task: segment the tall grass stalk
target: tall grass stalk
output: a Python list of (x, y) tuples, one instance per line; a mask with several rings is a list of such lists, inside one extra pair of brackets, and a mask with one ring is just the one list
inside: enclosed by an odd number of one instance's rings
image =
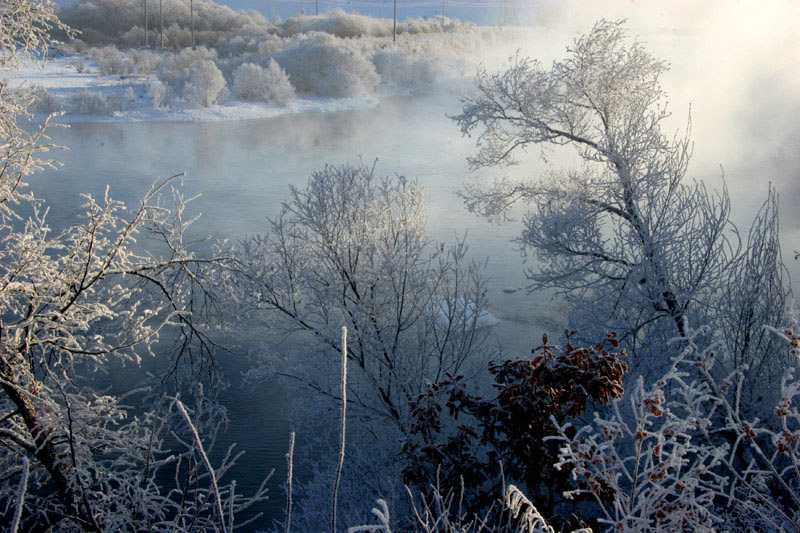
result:
[(287, 485), (286, 508), (285, 533), (289, 533), (291, 525), (292, 501), (293, 466), (293, 456), (295, 440), (295, 432), (291, 432), (290, 438), (289, 449), (288, 453), (286, 454), (287, 464)]
[(340, 427), (341, 425), (341, 433), (339, 457), (333, 488), (332, 505), (331, 533), (336, 533), (337, 517), (338, 491), (345, 454), (346, 409), (346, 405), (347, 399), (346, 395), (347, 379), (347, 329), (344, 325), (342, 328), (342, 357), (341, 392), (342, 401)]
[(176, 398), (175, 404), (187, 423), (191, 430), (201, 456), (210, 475), (216, 499), (217, 509), (219, 514), (222, 531), (225, 532), (226, 528), (222, 507), (222, 503), (215, 473), (204, 449), (198, 432), (183, 404), (180, 400)]

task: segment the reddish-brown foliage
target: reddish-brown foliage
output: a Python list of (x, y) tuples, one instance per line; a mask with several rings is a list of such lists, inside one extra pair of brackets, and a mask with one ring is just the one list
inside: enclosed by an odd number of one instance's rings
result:
[(625, 355), (613, 333), (601, 342), (587, 348), (573, 345), (574, 332), (565, 332), (565, 341), (562, 347), (549, 344), (546, 334), (540, 346), (532, 350), (533, 358), (489, 363), (489, 370), (493, 377), (496, 394), (487, 399), (469, 393), (461, 376), (447, 376), (445, 380), (431, 386), (411, 404), (414, 421), (404, 451), (408, 464), (404, 470), (405, 482), (418, 486), (424, 492), (439, 476), (440, 490), (460, 491), (463, 481), (465, 505), (472, 511), (485, 510), (497, 497), (502, 468), (506, 479), (523, 484), (539, 509), (552, 519), (561, 493), (567, 488), (570, 471), (556, 470), (554, 466), (558, 459), (558, 443), (546, 438), (557, 434), (551, 419), (561, 424), (584, 413), (591, 402), (606, 404), (623, 395), (622, 378), (628, 366), (621, 358)]

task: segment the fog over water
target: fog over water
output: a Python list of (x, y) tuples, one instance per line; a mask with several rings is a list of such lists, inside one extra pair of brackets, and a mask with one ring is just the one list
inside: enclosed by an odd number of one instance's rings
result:
[[(187, 194), (202, 194), (192, 205), (203, 214), (193, 233), (235, 240), (266, 229), (265, 219), (276, 214), (291, 185), (303, 186), (310, 173), (327, 163), (374, 162), (379, 175), (401, 174), (419, 179), (427, 191), (430, 236), (448, 242), (465, 232), (474, 258), (487, 259), (491, 310), (501, 321), (494, 330), (509, 355), (524, 355), (544, 330), (556, 333), (564, 326), (565, 306), (548, 294), (502, 293), (503, 286), (524, 287), (523, 262), (511, 241), (519, 231), (519, 224), (493, 225), (466, 212), (455, 193), (469, 172), (465, 158), (474, 151), (474, 140), (461, 137), (454, 123), (445, 116), (460, 111), (457, 90), (445, 90), (435, 96), (386, 98), (376, 109), (286, 116), (265, 120), (213, 123), (81, 123), (50, 132), (54, 142), (70, 149), (52, 154), (65, 164), (58, 172), (47, 171), (30, 179), (34, 190), (51, 203), (50, 221), (55, 230), (70, 223), (78, 212), (81, 191), (101, 195), (109, 183), (113, 197), (133, 203), (154, 177), (186, 172), (184, 186)], [(694, 156), (687, 176), (717, 188), (721, 183), (722, 167), (732, 200), (733, 217), (744, 232), (772, 182), (780, 194), (784, 258), (795, 282), (800, 272), (792, 251), (800, 249), (800, 98), (800, 48), (793, 34), (798, 18), (798, 4), (774, 2), (763, 8), (752, 3), (626, 3), (566, 4), (572, 11), (561, 11), (553, 4), (537, 3), (540, 24), (552, 19), (552, 26), (533, 28), (521, 51), (547, 62), (561, 56), (572, 38), (588, 30), (596, 18), (630, 18), (629, 28), (655, 54), (673, 67), (662, 79), (674, 115), (669, 126), (682, 131), (691, 105)], [(245, 358), (225, 358), (221, 364), (234, 386), (223, 395), (232, 422), (219, 447), (233, 440), (247, 452), (247, 468), (232, 474), (245, 488), (264, 472), (253, 472), (252, 464), (264, 471), (276, 467), (269, 512), (278, 513), (283, 503), (280, 493), (289, 426), (281, 415), (285, 400), (273, 381), (253, 391), (239, 388), (239, 375), (251, 365)], [(546, 163), (532, 150), (519, 166), (509, 169), (480, 171), (482, 175), (533, 176), (569, 161), (565, 155), (550, 153)], [(254, 331), (248, 346), (270, 341), (267, 332)], [(109, 376), (112, 382), (125, 376)]]

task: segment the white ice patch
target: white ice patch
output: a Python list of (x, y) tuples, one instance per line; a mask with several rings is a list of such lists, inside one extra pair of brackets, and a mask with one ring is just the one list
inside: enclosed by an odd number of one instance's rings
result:
[[(445, 298), (440, 299), (440, 323), (444, 325), (452, 321), (454, 326), (460, 327), (465, 320), (469, 326), (472, 320), (475, 320), (475, 327), (478, 329), (492, 326), (500, 322), (498, 319), (485, 309), (478, 311), (477, 305), (472, 301), (459, 298), (449, 303)], [(475, 316), (477, 311), (477, 319)]]

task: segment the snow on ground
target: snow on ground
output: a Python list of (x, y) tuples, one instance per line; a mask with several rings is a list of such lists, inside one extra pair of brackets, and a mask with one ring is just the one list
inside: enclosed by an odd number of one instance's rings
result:
[[(57, 120), (63, 122), (95, 122), (99, 121), (132, 122), (154, 121), (171, 122), (205, 122), (267, 118), (285, 114), (312, 112), (323, 112), (375, 108), (379, 103), (381, 94), (365, 98), (326, 98), (310, 95), (300, 95), (286, 106), (241, 101), (230, 98), (223, 104), (204, 108), (185, 108), (180, 106), (170, 109), (154, 110), (146, 92), (147, 76), (110, 76), (101, 74), (94, 62), (84, 56), (61, 56), (48, 58), (46, 62), (41, 63), (31, 60), (24, 61), (17, 72), (7, 78), (9, 87), (14, 88), (39, 86), (51, 93), (63, 108), (71, 95), (80, 90), (87, 90), (101, 93), (106, 99), (114, 95), (121, 108), (110, 115), (84, 115), (66, 114)], [(83, 72), (78, 72), (76, 65), (81, 63)]]

